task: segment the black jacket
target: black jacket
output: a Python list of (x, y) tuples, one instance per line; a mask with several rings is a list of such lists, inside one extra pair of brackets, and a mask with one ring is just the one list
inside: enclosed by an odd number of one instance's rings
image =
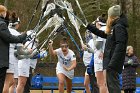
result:
[(126, 48), (128, 39), (128, 35), (126, 27), (128, 27), (127, 20), (127, 18), (123, 15), (121, 15), (120, 18), (115, 21), (114, 22), (112, 25), (112, 33), (108, 35), (103, 31), (98, 30), (96, 27), (90, 24), (87, 27), (87, 29), (91, 31), (93, 33), (103, 38), (107, 38), (104, 52), (103, 64), (103, 68), (106, 69), (112, 69), (118, 72), (119, 73), (123, 72), (122, 71), (122, 69), (124, 62), (126, 52)]
[(9, 65), (9, 43), (22, 43), (24, 39), (25, 41), (26, 38), (26, 34), (23, 34), (19, 36), (15, 36), (11, 35), (6, 23), (4, 18), (2, 17), (0, 17), (0, 68), (5, 67), (7, 67), (8, 69)]

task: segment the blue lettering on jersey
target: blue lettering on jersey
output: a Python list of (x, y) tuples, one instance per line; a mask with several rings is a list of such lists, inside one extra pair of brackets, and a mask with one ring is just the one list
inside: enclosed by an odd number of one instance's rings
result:
[(61, 55), (60, 57), (64, 65), (67, 65), (71, 60), (71, 58), (63, 58)]

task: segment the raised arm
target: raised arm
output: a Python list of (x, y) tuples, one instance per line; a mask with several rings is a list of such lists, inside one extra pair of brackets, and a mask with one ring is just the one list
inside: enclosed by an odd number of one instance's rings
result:
[(12, 35), (11, 33), (10, 35), (10, 32), (6, 24), (7, 23), (1, 22), (0, 25), (0, 36), (2, 40), (3, 38), (3, 41), (10, 43), (22, 43), (26, 38), (27, 34), (25, 33), (21, 35), (17, 36)]
[(107, 38), (107, 34), (103, 31), (102, 31), (97, 28), (92, 24), (88, 24), (87, 29), (96, 35), (103, 38)]
[(53, 41), (51, 39), (49, 42), (49, 53), (54, 56), (55, 55), (57, 54), (55, 50), (54, 50), (52, 45), (53, 43)]

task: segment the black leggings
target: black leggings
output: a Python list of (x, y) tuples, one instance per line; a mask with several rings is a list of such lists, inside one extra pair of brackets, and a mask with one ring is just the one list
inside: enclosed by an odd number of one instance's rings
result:
[(125, 88), (124, 93), (134, 93), (135, 90), (133, 89), (126, 89)]
[(5, 82), (7, 68), (5, 67), (1, 68), (0, 69), (0, 93), (2, 93), (4, 85), (4, 80)]

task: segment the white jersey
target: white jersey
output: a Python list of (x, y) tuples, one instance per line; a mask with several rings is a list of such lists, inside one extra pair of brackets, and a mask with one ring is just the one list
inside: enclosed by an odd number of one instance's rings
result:
[(68, 78), (72, 79), (74, 76), (74, 69), (70, 71), (66, 71), (63, 67), (62, 64), (63, 64), (68, 67), (70, 67), (73, 60), (76, 60), (76, 57), (73, 51), (69, 49), (68, 48), (68, 53), (65, 57), (61, 49), (60, 47), (59, 49), (57, 49), (55, 50), (57, 54), (58, 60), (58, 61), (57, 65), (56, 70), (57, 75), (58, 73), (62, 73), (68, 77)]
[[(28, 59), (23, 59), (19, 60), (18, 65), (18, 76), (20, 76), (29, 77), (29, 73), (30, 67), (35, 68), (37, 61), (38, 60), (34, 59), (26, 58)], [(33, 42), (28, 41), (25, 43), (25, 47), (26, 45), (28, 49), (32, 49), (30, 48), (34, 49), (36, 47), (36, 43), (33, 45), (32, 46)]]
[[(102, 41), (103, 42), (102, 50), (104, 50), (105, 46), (106, 39), (100, 37), (97, 37), (96, 41)], [(102, 26), (99, 30), (105, 31), (106, 28), (106, 26)], [(103, 52), (104, 52), (104, 51)]]
[[(103, 42), (103, 44), (101, 48), (101, 49), (95, 51), (94, 54), (94, 70), (95, 72), (102, 71), (103, 71), (103, 61), (100, 57), (100, 55), (103, 51), (104, 52), (105, 45), (106, 39), (99, 37), (97, 37), (96, 41), (98, 42), (99, 41)], [(106, 27), (107, 26), (102, 26), (99, 30), (105, 31)]]
[[(11, 34), (16, 36), (21, 35), (18, 31), (12, 28), (9, 28), (9, 30)], [(15, 44), (10, 44), (10, 48), (15, 48)]]
[[(9, 51), (9, 62), (10, 64), (14, 64), (14, 62), (18, 61), (16, 57), (14, 55), (14, 51), (17, 44), (10, 44)], [(9, 30), (11, 34), (16, 36), (20, 35), (20, 33), (14, 29), (13, 28), (9, 28)]]
[[(87, 52), (89, 51), (84, 51), (83, 57), (83, 61), (85, 65), (85, 66), (89, 65), (92, 57), (92, 53)], [(88, 43), (88, 44), (90, 47), (91, 48), (94, 50), (95, 48), (94, 42), (92, 38)]]
[(30, 65), (30, 60), (28, 59), (21, 59), (23, 60), (19, 60), (18, 63), (18, 76), (29, 77)]
[[(7, 69), (7, 73), (14, 73), (15, 75), (15, 69), (19, 68), (17, 66), (18, 60), (14, 55), (15, 48), (17, 44), (12, 44), (14, 43), (10, 44), (9, 49), (9, 69)], [(9, 30), (11, 34), (16, 36), (20, 35), (20, 33), (14, 29), (13, 28), (9, 28)]]
[(30, 67), (34, 69), (36, 68), (37, 60), (38, 59), (30, 59)]
[[(37, 63), (37, 59), (28, 59), (30, 63), (30, 67), (34, 69), (35, 69)], [(35, 42), (33, 46), (33, 42), (27, 41), (25, 44), (25, 46), (29, 46), (26, 48), (32, 49), (30, 48), (35, 49), (36, 48), (36, 44)], [(34, 49), (34, 51), (35, 51), (35, 50)]]

